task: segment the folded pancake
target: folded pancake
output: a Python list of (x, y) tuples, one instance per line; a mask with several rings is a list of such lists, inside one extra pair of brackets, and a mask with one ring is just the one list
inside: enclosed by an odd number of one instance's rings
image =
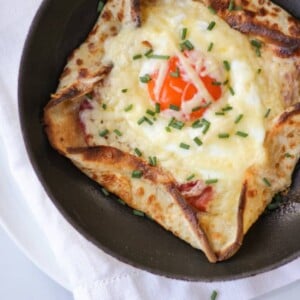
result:
[(165, 228), (194, 247), (203, 251), (210, 262), (228, 259), (239, 249), (245, 234), (270, 202), (275, 194), (288, 188), (291, 183), (291, 176), (300, 155), (300, 64), (299, 60), (300, 34), (299, 22), (270, 1), (213, 1), (169, 0), (121, 1), (111, 0), (106, 3), (96, 24), (86, 40), (70, 57), (61, 77), (59, 87), (45, 108), (44, 120), (46, 132), (52, 146), (71, 160), (78, 168), (107, 189), (121, 198), (130, 206), (144, 212)]

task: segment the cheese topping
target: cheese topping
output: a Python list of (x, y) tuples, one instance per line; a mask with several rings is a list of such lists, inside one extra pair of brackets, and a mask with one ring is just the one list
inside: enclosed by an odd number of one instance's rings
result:
[[(148, 4), (144, 1), (142, 7), (142, 24), (141, 28), (124, 27), (118, 35), (106, 40), (104, 62), (113, 62), (113, 68), (104, 85), (95, 94), (95, 99), (88, 100), (92, 108), (80, 111), (80, 120), (84, 123), (86, 134), (92, 137), (89, 143), (114, 146), (135, 155), (134, 149), (138, 148), (145, 160), (155, 156), (158, 164), (170, 172), (179, 183), (184, 183), (191, 174), (195, 174), (194, 179), (210, 180), (217, 179), (215, 184), (216, 196), (228, 201), (239, 196), (245, 170), (254, 163), (258, 164), (266, 162), (265, 151), (263, 145), (266, 129), (265, 111), (269, 108), (264, 103), (270, 103), (270, 98), (279, 99), (278, 91), (272, 91), (271, 85), (258, 70), (262, 68), (261, 58), (257, 57), (250, 44), (248, 39), (232, 29), (200, 3), (187, 0), (163, 0)], [(169, 79), (173, 93), (183, 93), (187, 85), (194, 87), (191, 99), (180, 99), (177, 105), (172, 104), (172, 97), (163, 97), (161, 92), (169, 75), (178, 81)], [(192, 115), (199, 105), (206, 105), (199, 115)], [(170, 70), (171, 59), (177, 59), (174, 69)], [(212, 30), (207, 29), (212, 20), (216, 23)], [(218, 97), (214, 97), (214, 87), (218, 87)], [(161, 112), (156, 114), (157, 103), (160, 103)], [(170, 107), (164, 108), (164, 101), (170, 101)], [(186, 27), (186, 37), (182, 40), (182, 32)], [(209, 83), (204, 82), (205, 75)], [(184, 46), (185, 41), (191, 43)]]

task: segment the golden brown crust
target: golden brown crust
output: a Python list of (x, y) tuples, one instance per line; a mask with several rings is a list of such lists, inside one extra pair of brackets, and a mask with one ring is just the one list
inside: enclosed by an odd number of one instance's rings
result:
[(210, 6), (216, 10), (219, 16), (223, 18), (231, 27), (245, 34), (258, 38), (267, 44), (275, 46), (273, 53), (281, 57), (290, 57), (300, 54), (300, 22), (295, 18), (291, 16), (278, 6), (269, 0), (236, 0), (234, 6), (229, 10), (231, 0), (204, 0), (203, 2), (208, 6)]
[[(144, 212), (165, 228), (189, 243), (194, 247), (202, 250), (206, 255), (210, 262), (216, 262), (216, 257), (211, 249), (206, 236), (199, 226), (195, 214), (185, 201), (179, 192), (175, 180), (161, 168), (151, 166), (139, 158), (112, 147), (104, 146), (97, 146), (95, 147), (73, 148), (67, 148), (67, 155), (73, 162), (77, 166), (90, 177), (109, 190), (121, 197), (130, 206)], [(136, 170), (142, 171), (143, 176), (139, 180), (132, 178), (131, 173)]]

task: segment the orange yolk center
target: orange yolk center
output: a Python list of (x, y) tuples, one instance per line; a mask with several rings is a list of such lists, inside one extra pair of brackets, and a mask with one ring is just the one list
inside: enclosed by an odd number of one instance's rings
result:
[[(157, 71), (151, 75), (151, 79), (148, 83), (148, 91), (151, 98), (155, 103), (159, 103), (161, 110), (165, 110), (169, 109), (171, 105), (181, 108), (183, 102), (192, 100), (198, 92), (198, 89), (192, 81), (188, 79), (187, 74), (178, 57), (174, 56), (169, 59), (167, 69), (166, 75), (163, 79), (162, 83), (158, 82), (159, 71)], [(217, 101), (221, 96), (222, 90), (220, 85), (216, 84), (216, 80), (208, 75), (201, 75), (205, 70), (204, 66), (201, 71), (197, 73), (202, 82), (214, 101)], [(195, 107), (195, 111), (191, 111), (185, 118), (191, 120), (196, 119), (201, 117), (207, 108), (204, 107), (199, 109)], [(207, 100), (203, 99), (199, 99), (199, 105), (207, 103)], [(159, 92), (156, 91), (158, 83), (161, 84)], [(191, 67), (195, 70), (195, 66), (191, 64)]]

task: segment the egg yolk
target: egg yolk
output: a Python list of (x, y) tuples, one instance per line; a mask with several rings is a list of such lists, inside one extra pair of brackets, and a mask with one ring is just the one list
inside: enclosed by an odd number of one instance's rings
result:
[[(173, 56), (168, 61), (167, 71), (165, 76), (160, 83), (158, 79), (160, 73), (157, 71), (151, 75), (151, 79), (148, 83), (148, 91), (151, 98), (155, 103), (159, 103), (161, 110), (166, 110), (173, 106), (181, 110), (183, 102), (190, 101), (199, 93), (198, 89), (192, 81), (188, 78), (187, 73), (177, 56)], [(208, 75), (201, 75), (205, 69), (203, 66), (198, 75), (213, 100), (216, 101), (221, 97), (222, 91), (221, 87), (214, 78)], [(203, 99), (199, 99), (199, 105), (187, 115), (185, 115), (185, 119), (191, 120), (196, 119), (201, 117), (207, 108), (207, 106), (203, 104), (207, 104), (207, 100)], [(161, 85), (159, 88), (159, 92), (156, 91), (157, 85)], [(191, 64), (191, 66), (196, 72), (195, 66)]]

